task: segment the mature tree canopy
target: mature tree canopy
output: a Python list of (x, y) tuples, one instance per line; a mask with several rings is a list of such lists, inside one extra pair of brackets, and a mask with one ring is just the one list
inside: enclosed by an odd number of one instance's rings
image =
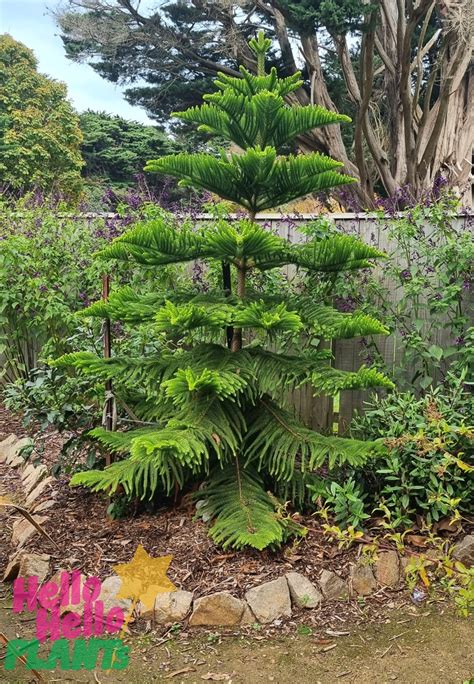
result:
[(106, 179), (113, 183), (128, 184), (133, 184), (135, 175), (142, 172), (147, 160), (178, 151), (178, 145), (165, 133), (157, 127), (146, 125), (102, 112), (86, 111), (80, 115), (80, 124), (84, 139), (82, 145), (82, 152), (85, 163), (83, 173), (84, 177), (97, 177)]
[(77, 60), (87, 60), (105, 79), (126, 84), (128, 101), (145, 107), (156, 120), (165, 121), (171, 112), (198, 103), (218, 70), (235, 76), (238, 60), (255, 72), (256, 63), (245, 39), (263, 25), (279, 47), (270, 57), (283, 74), (293, 73), (299, 65), (303, 67), (304, 84), (287, 98), (295, 104), (315, 103), (354, 117), (354, 136), (336, 126), (311, 131), (298, 137), (299, 148), (305, 151), (319, 150), (343, 161), (347, 172), (361, 180), (353, 189), (364, 206), (371, 206), (376, 192), (394, 193), (401, 186), (409, 184), (415, 196), (421, 196), (441, 173), (460, 188), (468, 183), (474, 122), (468, 103), (473, 101), (472, 52), (474, 5), (471, 0), (378, 0), (365, 3), (354, 0), (213, 0), (182, 0), (178, 2), (156, 2), (155, 9), (148, 9), (135, 0), (69, 0), (58, 15), (68, 56)]
[(77, 116), (67, 98), (66, 85), (37, 72), (37, 59), (29, 48), (5, 34), (0, 39), (0, 181), (4, 187), (22, 191), (36, 187), (48, 191), (58, 191), (69, 197), (76, 197), (81, 190), (81, 173), (82, 161), (80, 151), (82, 137)]

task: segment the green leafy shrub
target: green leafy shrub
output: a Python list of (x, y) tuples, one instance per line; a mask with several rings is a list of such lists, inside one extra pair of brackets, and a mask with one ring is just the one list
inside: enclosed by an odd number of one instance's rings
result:
[(311, 494), (313, 502), (321, 502), (328, 507), (334, 518), (334, 522), (344, 528), (351, 527), (356, 528), (360, 528), (362, 522), (370, 517), (365, 510), (365, 500), (367, 495), (363, 493), (361, 486), (351, 478), (341, 484), (335, 481), (320, 480), (317, 484), (308, 484), (308, 488)]
[[(96, 221), (90, 224), (59, 216), (61, 206), (58, 210), (29, 206), (20, 202), (16, 206), (2, 205), (0, 229), (0, 353), (6, 361), (1, 372), (6, 380), (28, 379), (43, 352), (57, 354), (74, 348), (74, 336), (77, 331), (77, 323), (72, 315), (100, 292), (100, 269), (91, 259), (91, 253), (104, 244), (105, 240), (98, 237), (98, 232), (104, 225), (104, 221)], [(81, 333), (81, 344), (85, 338)]]
[[(146, 205), (134, 210), (128, 205), (112, 217), (92, 219), (65, 213), (64, 209), (39, 193), (14, 204), (3, 202), (0, 214), (0, 380), (3, 397), (8, 407), (23, 414), (26, 424), (36, 420), (42, 429), (51, 424), (60, 429), (75, 430), (100, 423), (104, 393), (103, 383), (91, 387), (90, 381), (80, 381), (68, 370), (47, 368), (48, 358), (80, 349), (100, 354), (102, 346), (100, 324), (93, 319), (84, 320), (76, 315), (101, 294), (103, 266), (93, 257), (94, 252), (109, 244), (112, 239), (123, 232), (134, 216), (153, 216), (160, 212), (159, 208)], [(144, 289), (168, 288), (171, 281), (178, 286), (183, 276), (177, 266), (161, 269), (141, 269), (122, 263), (115, 267), (111, 276), (112, 289), (126, 281), (138, 284)], [(116, 326), (113, 330), (113, 343), (117, 349), (130, 350), (134, 347), (146, 347), (148, 342), (139, 329), (124, 330)]]
[(14, 412), (22, 413), (24, 425), (28, 426), (35, 422), (43, 430), (52, 425), (60, 430), (65, 429), (71, 430), (90, 426), (97, 417), (98, 411), (104, 395), (103, 386), (92, 387), (89, 381), (74, 377), (64, 369), (36, 368), (31, 371), (30, 376), (27, 380), (20, 378), (13, 383), (7, 384), (3, 392), (3, 399), (6, 406)]
[(474, 446), (474, 397), (465, 387), (467, 371), (463, 370), (458, 378), (450, 373), (445, 385), (432, 389), (419, 399), (413, 392), (392, 392), (385, 398), (374, 397), (366, 406), (365, 412), (353, 421), (353, 434), (367, 439), (383, 438), (388, 448), (388, 454), (379, 458), (373, 470), (365, 473), (367, 491), (374, 507), (383, 502), (390, 512), (393, 526), (409, 526), (419, 514), (430, 524), (446, 516), (456, 519), (472, 511), (474, 503)]
[[(365, 442), (321, 435), (301, 424), (284, 402), (285, 390), (309, 383), (317, 394), (377, 386), (393, 387), (391, 382), (375, 369), (363, 367), (355, 373), (334, 369), (330, 351), (318, 348), (319, 341), (387, 332), (376, 318), (359, 313), (341, 314), (325, 300), (252, 290), (250, 274), (275, 270), (290, 263), (305, 271), (332, 273), (370, 267), (372, 260), (384, 256), (376, 249), (346, 235), (325, 235), (294, 245), (262, 228), (253, 221), (257, 212), (313, 192), (352, 181), (337, 170), (342, 164), (320, 154), (282, 156), (280, 152), (297, 134), (318, 126), (345, 122), (348, 118), (314, 106), (289, 108), (284, 97), (300, 86), (299, 74), (280, 80), (275, 71), (264, 73), (265, 54), (271, 43), (261, 35), (249, 43), (260, 65), (257, 77), (242, 67), (240, 79), (221, 74), (216, 82), (220, 92), (205, 97), (207, 103), (178, 116), (241, 147), (242, 153), (180, 154), (149, 162), (148, 170), (180, 177), (181, 183), (216, 193), (246, 209), (247, 218), (231, 223), (220, 218), (200, 230), (186, 223), (178, 227), (165, 216), (139, 223), (101, 252), (102, 258), (149, 267), (200, 260), (221, 263), (231, 274), (231, 292), (211, 291), (197, 295), (194, 291), (140, 292), (131, 286), (114, 293), (107, 303), (97, 302), (85, 314), (146, 326), (163, 344), (162, 352), (116, 355), (107, 361), (87, 351), (65, 356), (55, 365), (71, 365), (95, 378), (110, 379), (129, 394), (139, 427), (122, 433), (95, 429), (93, 435), (121, 458), (103, 471), (94, 470), (73, 476), (71, 483), (109, 492), (120, 491), (143, 498), (164, 495), (203, 480), (200, 512), (213, 521), (209, 535), (223, 546), (264, 548), (278, 544), (296, 531), (296, 526), (272, 492), (322, 466), (363, 465), (369, 456), (383, 449), (381, 441)], [(225, 343), (227, 329), (230, 349)]]

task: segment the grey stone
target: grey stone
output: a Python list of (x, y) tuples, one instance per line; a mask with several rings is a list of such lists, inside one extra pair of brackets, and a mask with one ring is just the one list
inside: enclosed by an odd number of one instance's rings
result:
[(286, 578), (282, 577), (268, 582), (247, 591), (245, 597), (250, 608), (255, 616), (257, 621), (263, 623), (268, 623), (283, 616), (287, 617), (291, 616), (291, 603), (288, 585)]
[(179, 590), (172, 592), (165, 592), (157, 594), (155, 599), (154, 610), (143, 612), (142, 617), (149, 618), (153, 617), (155, 622), (159, 624), (175, 623), (184, 620), (190, 610), (193, 599), (193, 593), (188, 591)]
[(13, 581), (18, 575), (19, 570), (20, 566), (20, 556), (21, 555), (17, 554), (10, 560), (4, 572), (3, 581), (5, 582), (9, 581)]
[(56, 501), (52, 499), (47, 500), (36, 503), (32, 507), (30, 512), (37, 513), (50, 509), (56, 504)]
[(16, 469), (21, 467), (24, 463), (24, 459), (18, 454), (9, 459), (8, 461), (8, 465), (12, 468)]
[(349, 594), (347, 584), (335, 573), (329, 570), (323, 569), (320, 576), (319, 582), (323, 595), (326, 600), (334, 600), (347, 598)]
[(28, 477), (23, 482), (23, 487), (27, 495), (29, 495), (41, 481), (46, 477), (48, 472), (45, 466), (38, 466), (33, 469), (30, 473)]
[(394, 587), (398, 585), (400, 578), (400, 564), (398, 555), (395, 550), (391, 550), (387, 551), (379, 552), (375, 567), (375, 576), (378, 583), (383, 586), (390, 587)]
[(102, 581), (101, 592), (98, 598), (100, 600), (104, 603), (104, 614), (111, 610), (111, 608), (116, 607), (121, 608), (125, 614), (130, 610), (132, 603), (131, 599), (125, 598), (117, 598), (117, 594), (119, 593), (122, 583), (121, 578), (116, 575), (112, 575)]
[(322, 602), (322, 595), (316, 587), (307, 577), (300, 573), (294, 572), (289, 572), (286, 575), (291, 598), (294, 605), (308, 609), (317, 607)]
[[(27, 519), (22, 518), (14, 522), (12, 530), (12, 544), (17, 547), (22, 547), (33, 536), (39, 532)], [(42, 525), (50, 519), (45, 516), (35, 516), (32, 517), (38, 524)]]
[(52, 477), (48, 477), (44, 479), (31, 491), (26, 500), (25, 505), (27, 508), (33, 504), (45, 491), (49, 485), (52, 481)]
[(32, 440), (29, 438), (24, 438), (18, 439), (14, 435), (15, 439), (5, 440), (0, 444), (0, 450), (3, 455), (3, 460), (10, 466), (15, 468), (24, 465), (24, 459), (18, 453), (26, 446), (31, 444)]
[(20, 566), (18, 576), (26, 578), (32, 576), (38, 577), (38, 583), (43, 583), (49, 573), (50, 567), (50, 556), (46, 554), (32, 554), (26, 553), (21, 555)]
[(22, 483), (25, 483), (27, 480), (36, 469), (34, 464), (30, 463), (26, 465), (21, 474)]
[(23, 552), (18, 554), (11, 560), (6, 569), (4, 575), (4, 581), (12, 581), (18, 577), (27, 578), (32, 576), (37, 577), (40, 584), (44, 581), (49, 572), (50, 564), (50, 556), (46, 554), (36, 554)]
[(370, 594), (377, 589), (377, 584), (372, 570), (369, 565), (358, 564), (358, 565), (352, 567), (350, 576), (353, 590), (359, 595), (365, 596)]
[(471, 567), (474, 563), (474, 535), (467, 535), (455, 546), (452, 554), (454, 559), (460, 562), (467, 567)]
[(10, 456), (11, 451), (14, 445), (18, 440), (17, 436), (15, 434), (11, 434), (0, 442), (0, 462), (7, 462)]
[(255, 617), (253, 613), (247, 603), (245, 603), (244, 610), (244, 611), (241, 618), (240, 624), (245, 625), (253, 624), (257, 622)]
[(231, 626), (239, 624), (244, 613), (245, 605), (244, 601), (233, 597), (229, 592), (223, 591), (199, 598), (194, 601), (194, 609), (189, 621), (189, 626)]
[[(82, 595), (84, 584), (87, 578), (81, 573), (79, 578), (80, 594), (80, 599), (79, 603), (69, 603), (60, 607), (60, 615), (73, 612), (79, 615), (82, 615), (84, 608), (84, 602), (82, 598)], [(58, 570), (55, 574), (50, 581), (60, 586), (61, 575), (65, 570)], [(63, 600), (64, 594), (65, 593), (61, 591), (59, 595)]]
[[(123, 598), (117, 598), (117, 594), (120, 590), (122, 583), (120, 577), (113, 575), (102, 581), (100, 593), (96, 600), (102, 601), (104, 605), (104, 616), (113, 608), (121, 608), (126, 616), (129, 611), (133, 602), (129, 599)], [(60, 614), (69, 613), (73, 612), (77, 614), (82, 615), (84, 611), (84, 601), (82, 597), (83, 587), (88, 578), (81, 574), (80, 576), (81, 598), (80, 602), (76, 604), (69, 604), (61, 607)], [(59, 584), (60, 578), (59, 571), (52, 580)]]

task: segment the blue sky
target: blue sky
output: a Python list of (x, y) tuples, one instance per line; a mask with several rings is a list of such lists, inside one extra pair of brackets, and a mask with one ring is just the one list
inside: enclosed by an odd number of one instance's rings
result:
[(32, 48), (39, 62), (39, 71), (67, 84), (69, 97), (75, 107), (79, 111), (91, 109), (120, 115), (128, 119), (149, 123), (153, 123), (142, 109), (128, 104), (124, 98), (121, 89), (103, 79), (86, 64), (77, 64), (66, 59), (58, 29), (53, 18), (48, 12), (48, 8), (54, 7), (58, 4), (58, 0), (0, 0), (0, 33), (7, 33)]

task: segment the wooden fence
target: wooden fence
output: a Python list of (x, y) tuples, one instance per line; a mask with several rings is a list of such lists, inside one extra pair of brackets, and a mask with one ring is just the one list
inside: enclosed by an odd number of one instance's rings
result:
[[(313, 397), (311, 387), (306, 387), (292, 392), (290, 399), (301, 419), (309, 426), (321, 431), (328, 432), (336, 431), (340, 434), (346, 434), (355, 411), (362, 411), (369, 395), (368, 391), (342, 391), (334, 402), (330, 397)], [(385, 252), (393, 252), (394, 246), (390, 241), (387, 226), (387, 220), (381, 221), (371, 214), (332, 214), (327, 216), (345, 233), (353, 235)], [(309, 214), (302, 214), (281, 218), (271, 215), (259, 215), (257, 220), (266, 224), (273, 231), (292, 242), (302, 242), (307, 238), (298, 230), (301, 225), (320, 217)], [(342, 370), (355, 371), (362, 365), (361, 355), (364, 350), (361, 338), (345, 340), (335, 340), (332, 344), (335, 367)], [(394, 369), (400, 362), (403, 347), (400, 336), (393, 334), (389, 336), (375, 336), (374, 340), (388, 369)], [(385, 273), (382, 264), (375, 267), (374, 274), (390, 297), (390, 301), (395, 303), (399, 300), (401, 293), (397, 283), (391, 282)], [(451, 345), (454, 341), (444, 327), (438, 327), (432, 339), (433, 343), (443, 348)], [(456, 227), (472, 232), (473, 226), (469, 217), (461, 215), (456, 220)], [(427, 320), (429, 314), (427, 308), (421, 315)], [(416, 364), (407, 370), (415, 374)], [(431, 230), (427, 225), (426, 230)]]
[[(289, 399), (301, 419), (309, 426), (324, 432), (336, 431), (340, 434), (345, 434), (355, 411), (361, 411), (369, 393), (362, 391), (342, 391), (334, 403), (330, 397), (313, 397), (310, 387), (305, 387), (291, 393)], [(375, 215), (346, 213), (327, 215), (345, 233), (352, 234), (383, 251), (390, 252), (391, 248), (386, 224), (376, 219)], [(259, 214), (257, 220), (282, 237), (292, 242), (303, 242), (307, 238), (298, 230), (302, 225), (322, 217), (309, 214), (302, 214), (280, 217), (274, 214)], [(352, 340), (338, 340), (331, 343), (335, 359), (334, 364), (336, 368), (349, 371), (357, 370), (362, 363), (361, 356), (363, 349), (361, 340), (356, 338)], [(385, 363), (389, 369), (395, 367), (400, 360), (402, 348), (400, 338), (393, 334), (387, 337), (377, 336), (376, 342)], [(383, 269), (378, 265), (373, 272), (390, 294), (390, 301), (397, 302), (400, 293), (396, 283), (388, 281)], [(447, 331), (440, 327), (437, 331), (433, 342), (443, 348), (453, 342)], [(456, 220), (458, 227), (472, 232), (472, 223), (466, 216), (459, 216)], [(74, 218), (81, 220), (93, 218), (112, 218), (114, 214), (83, 214)], [(207, 221), (210, 217), (206, 215), (198, 215), (196, 219), (198, 223)], [(0, 365), (6, 361), (0, 357)]]

